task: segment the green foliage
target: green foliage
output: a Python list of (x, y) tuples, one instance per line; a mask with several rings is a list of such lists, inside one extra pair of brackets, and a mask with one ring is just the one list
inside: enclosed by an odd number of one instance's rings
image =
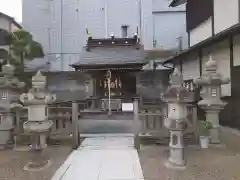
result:
[(16, 61), (19, 61), (23, 69), (24, 65), (24, 61), (27, 60), (31, 60), (35, 58), (39, 58), (44, 57), (44, 53), (41, 44), (33, 40), (33, 39), (32, 35), (28, 32), (21, 29), (12, 33), (7, 37), (6, 41), (10, 47), (11, 48), (11, 52)]
[(206, 137), (209, 133), (209, 130), (212, 129), (212, 123), (208, 121), (203, 120), (199, 120), (198, 123), (199, 131), (200, 135), (206, 135)]
[(2, 66), (8, 62), (16, 67), (15, 72), (16, 75), (19, 79), (27, 84), (31, 84), (31, 82), (26, 73), (24, 73), (24, 65), (26, 60), (32, 60), (35, 58), (40, 58), (44, 57), (44, 53), (41, 44), (35, 41), (30, 33), (21, 29), (11, 33), (7, 36), (5, 40), (8, 46), (9, 44), (10, 48), (10, 52), (6, 54), (4, 51), (0, 52), (0, 57), (3, 56), (4, 61), (0, 62)]

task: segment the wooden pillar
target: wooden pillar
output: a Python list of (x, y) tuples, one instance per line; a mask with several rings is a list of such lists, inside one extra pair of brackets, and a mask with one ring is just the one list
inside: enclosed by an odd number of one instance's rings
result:
[(139, 138), (140, 127), (138, 107), (138, 99), (134, 99), (133, 105), (134, 111), (134, 124), (133, 122), (134, 126), (134, 145), (137, 150), (141, 149), (140, 148), (140, 136)]
[(73, 102), (72, 105), (72, 121), (73, 137), (73, 149), (77, 149), (80, 144), (80, 139), (79, 135), (80, 137), (78, 126), (78, 104), (75, 102)]

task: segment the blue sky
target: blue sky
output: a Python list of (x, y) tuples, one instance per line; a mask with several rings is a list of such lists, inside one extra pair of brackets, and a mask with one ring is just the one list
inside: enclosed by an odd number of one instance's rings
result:
[(21, 22), (22, 20), (22, 6), (21, 4), (22, 0), (0, 0), (0, 12), (2, 12), (16, 19), (16, 21)]

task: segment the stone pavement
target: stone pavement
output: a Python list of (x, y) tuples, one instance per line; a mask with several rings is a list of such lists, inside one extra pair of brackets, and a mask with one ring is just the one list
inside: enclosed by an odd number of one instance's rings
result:
[(208, 149), (203, 150), (196, 145), (191, 145), (186, 148), (186, 154), (188, 163), (186, 170), (182, 171), (170, 170), (165, 167), (164, 164), (166, 162), (168, 155), (168, 147), (159, 145), (142, 145), (140, 152), (140, 159), (142, 167), (145, 180), (240, 180), (240, 141), (240, 137), (229, 133), (224, 130), (221, 133), (224, 145), (216, 147), (217, 146), (212, 146)]
[(0, 151), (0, 180), (50, 180), (53, 175), (55, 172), (65, 160), (71, 151), (71, 147), (65, 146), (56, 146), (54, 147), (48, 147), (46, 150), (45, 155), (52, 158), (50, 158), (52, 163), (50, 167), (45, 169), (42, 171), (38, 171), (34, 172), (24, 171), (23, 168), (31, 158), (31, 153), (27, 152), (19, 152), (10, 150), (6, 150)]
[(102, 133), (102, 137), (89, 137), (84, 140), (78, 149), (73, 151), (70, 156), (64, 164), (58, 170), (55, 174), (52, 180), (115, 180), (143, 180), (143, 176), (138, 153), (134, 146), (134, 136), (131, 134), (111, 134), (103, 135)]

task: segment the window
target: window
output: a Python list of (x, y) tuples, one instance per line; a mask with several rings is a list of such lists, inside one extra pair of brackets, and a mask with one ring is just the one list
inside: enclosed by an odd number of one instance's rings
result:
[(4, 91), (2, 93), (2, 99), (6, 100), (8, 95), (8, 92)]
[(196, 86), (193, 81), (194, 80), (186, 80), (185, 79), (184, 84), (183, 86), (189, 90), (189, 91), (194, 92), (195, 88), (196, 90)]
[(121, 29), (122, 27), (122, 37), (125, 38), (128, 36), (128, 25), (122, 25)]

